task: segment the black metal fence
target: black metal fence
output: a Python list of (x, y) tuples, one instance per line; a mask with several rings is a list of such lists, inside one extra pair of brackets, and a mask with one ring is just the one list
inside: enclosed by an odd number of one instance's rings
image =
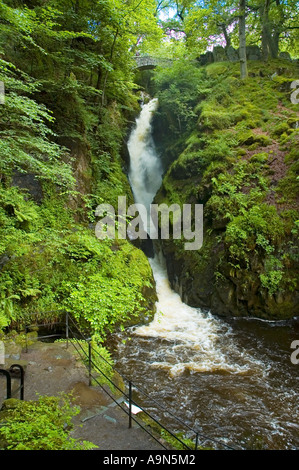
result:
[[(6, 379), (6, 398), (8, 399), (13, 397), (14, 396), (18, 393), (19, 393), (19, 398), (24, 401), (24, 371), (23, 367), (19, 364), (13, 364), (8, 368), (10, 369), (0, 369), (0, 375), (4, 375)], [(12, 388), (12, 379), (17, 379), (21, 382), (20, 383), (19, 387), (13, 391)]]
[[(91, 338), (87, 337), (82, 333), (73, 319), (66, 313), (65, 322), (59, 322), (27, 325), (25, 329), (26, 345), (26, 352), (29, 346), (28, 333), (33, 328), (57, 328), (59, 324), (61, 332), (57, 333), (31, 337), (31, 341), (35, 339), (40, 340), (59, 338), (65, 338), (67, 349), (70, 343), (88, 369), (89, 385), (97, 385), (109, 396), (112, 401), (128, 415), (128, 428), (132, 427), (133, 422), (146, 432), (165, 449), (174, 448), (184, 450), (197, 450), (202, 448), (230, 450), (241, 450), (240, 446), (231, 446), (217, 439), (212, 438), (194, 429), (177, 417), (169, 410), (158, 402), (150, 397), (147, 392), (120, 373), (116, 368), (99, 353), (93, 345)], [(173, 429), (163, 424), (162, 420), (159, 415), (163, 417), (167, 416), (173, 424)], [(147, 403), (151, 402), (151, 406), (143, 406), (140, 402), (145, 399)], [(120, 383), (115, 379), (117, 375), (121, 379)], [(149, 408), (155, 409), (155, 413), (149, 412)], [(141, 413), (142, 419), (136, 416)]]

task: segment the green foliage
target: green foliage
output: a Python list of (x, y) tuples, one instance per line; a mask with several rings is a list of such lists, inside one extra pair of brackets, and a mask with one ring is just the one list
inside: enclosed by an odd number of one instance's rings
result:
[[(90, 341), (91, 361), (91, 369), (92, 377), (97, 379), (94, 383), (96, 385), (97, 383), (102, 385), (107, 384), (114, 392), (113, 384), (115, 379), (114, 376), (115, 372), (114, 368), (114, 363), (110, 353), (105, 347), (101, 345), (102, 340), (97, 334), (93, 334)], [(87, 341), (83, 340), (76, 340), (77, 348), (74, 349), (74, 354), (78, 357), (79, 361), (83, 359), (84, 364), (89, 368), (89, 345)], [(60, 342), (66, 340), (57, 340)]]
[[(199, 202), (204, 204), (204, 245), (198, 253), (185, 253), (179, 241), (172, 241), (165, 246), (182, 264), (184, 271), (183, 281), (189, 272), (192, 278), (211, 276), (227, 291), (233, 291), (243, 302), (254, 303), (256, 292), (261, 292), (261, 298), (276, 298), (278, 291), (291, 300), (299, 286), (295, 276), (298, 259), (296, 254), (298, 250), (294, 235), (298, 213), (295, 206), (298, 195), (298, 134), (295, 123), (294, 109), (289, 97), (290, 89), (284, 84), (296, 78), (296, 70), (292, 64), (278, 60), (264, 64), (256, 62), (249, 65), (249, 76), (245, 84), (239, 80), (239, 65), (228, 63), (217, 63), (201, 68), (193, 112), (198, 116), (182, 138), (181, 134), (173, 143), (172, 120), (167, 114), (169, 134), (172, 138), (171, 147), (181, 150), (164, 176), (163, 185), (156, 199), (160, 203), (164, 202), (181, 204)], [(283, 303), (276, 308), (271, 304), (273, 315), (285, 315)], [(169, 112), (167, 103), (161, 102), (160, 113)], [(284, 213), (283, 208), (294, 209), (294, 215)], [(286, 311), (291, 312), (291, 307), (286, 305)], [(167, 144), (167, 140), (163, 135), (163, 142)]]
[(262, 285), (268, 291), (270, 295), (272, 295), (279, 290), (281, 281), (283, 277), (284, 273), (283, 269), (283, 263), (279, 260), (273, 256), (271, 256), (266, 259), (265, 266), (265, 273), (261, 274), (260, 277)]
[[(55, 136), (48, 124), (53, 122), (53, 117), (44, 105), (38, 103), (33, 99), (23, 94), (31, 94), (37, 91), (37, 84), (10, 63), (0, 60), (0, 79), (5, 83), (6, 91), (5, 104), (0, 106), (0, 151), (1, 155), (0, 174), (9, 174), (14, 170), (34, 173), (40, 178), (70, 188), (74, 182), (70, 166), (64, 163), (62, 159), (66, 154), (66, 150), (50, 140)], [(23, 81), (17, 78), (18, 74), (22, 74)]]
[(204, 52), (213, 45), (219, 44), (219, 39), (228, 46), (234, 31), (238, 25), (237, 23), (238, 19), (236, 13), (237, 4), (233, 1), (225, 2), (225, 3), (213, 0), (211, 0), (202, 4), (195, 3), (193, 8), (190, 11), (185, 20), (185, 27), (187, 35), (187, 43), (190, 51), (198, 54)]
[[(246, 4), (246, 40), (248, 45), (257, 44), (263, 48), (263, 54), (267, 48), (269, 52), (263, 57), (268, 58), (268, 54), (272, 58), (276, 58), (279, 50), (288, 51), (295, 58), (298, 54), (298, 33), (296, 25), (298, 21), (298, 14), (296, 1), (282, 2), (267, 2), (263, 0), (253, 1), (249, 0)], [(231, 46), (239, 48), (239, 1), (235, 0), (224, 2), (217, 0), (210, 0), (203, 2), (192, 2), (192, 7), (187, 10), (184, 20), (184, 30), (186, 34), (189, 53), (196, 57), (212, 47), (221, 44), (227, 48)]]
[(13, 400), (13, 403), (9, 400), (5, 402), (6, 406), (4, 411), (0, 414), (0, 432), (1, 440), (4, 445), (5, 450), (90, 450), (98, 447), (87, 441), (82, 442), (69, 436), (72, 427), (72, 418), (79, 413), (79, 408), (72, 407), (69, 396), (61, 394), (61, 397), (55, 397), (41, 396), (37, 401), (21, 401)]
[[(244, 215), (248, 209), (258, 202), (262, 202), (267, 192), (267, 180), (260, 172), (260, 166), (255, 161), (251, 163), (240, 161), (231, 168), (227, 167), (227, 171), (221, 173), (216, 177), (211, 177), (213, 192), (206, 206), (207, 215), (214, 219), (224, 218), (228, 221), (240, 214)], [(208, 179), (209, 171), (206, 176)]]
[(101, 260), (101, 272), (92, 271), (88, 276), (86, 271), (78, 277), (78, 281), (73, 283), (65, 283), (65, 290), (69, 292), (65, 297), (62, 307), (72, 312), (79, 322), (87, 325), (102, 341), (108, 332), (113, 330), (117, 325), (122, 327), (146, 315), (146, 300), (143, 293), (144, 287), (151, 287), (151, 272), (145, 256), (126, 241), (113, 252), (107, 245), (104, 256)]
[(295, 202), (298, 196), (299, 186), (299, 180), (298, 176), (299, 170), (299, 153), (298, 148), (299, 136), (299, 132), (296, 128), (291, 134), (284, 138), (282, 147), (281, 145), (282, 150), (286, 151), (285, 162), (287, 166), (287, 171), (285, 177), (280, 180), (278, 184), (277, 191), (278, 194), (281, 195), (281, 202), (288, 201), (293, 201)]
[[(60, 198), (58, 203), (56, 196), (47, 197), (39, 207), (31, 201), (26, 201), (23, 193), (16, 188), (11, 188), (0, 193), (2, 209), (0, 213), (1, 253), (5, 261), (2, 267), (0, 280), (1, 294), (0, 304), (1, 310), (1, 323), (4, 327), (12, 321), (21, 323), (26, 321), (27, 314), (33, 311), (40, 312), (39, 321), (56, 319), (65, 307), (76, 317), (82, 319), (85, 326), (88, 321), (89, 328), (103, 336), (115, 326), (123, 324), (143, 313), (147, 304), (143, 292), (146, 287), (152, 288), (152, 273), (147, 259), (141, 252), (126, 241), (114, 246), (111, 240), (99, 241), (93, 232), (74, 221), (71, 212), (65, 209), (66, 198)], [(94, 309), (97, 313), (96, 317), (89, 323)], [(81, 312), (86, 307), (86, 315)], [(97, 317), (100, 324), (95, 325)], [(100, 288), (100, 297), (96, 290)]]
[(236, 216), (228, 225), (226, 231), (225, 240), (229, 247), (229, 251), (233, 259), (240, 261), (245, 261), (248, 267), (250, 258), (250, 253), (254, 250), (262, 250), (265, 254), (269, 254), (274, 251), (274, 247), (278, 245), (283, 235), (283, 227), (281, 219), (278, 216), (274, 207), (262, 204), (258, 206), (254, 206), (243, 215)]
[[(5, 85), (5, 104), (0, 104), (0, 248), (1, 290), (0, 309), (1, 327), (25, 322), (30, 311), (39, 312), (39, 320), (55, 321), (65, 307), (78, 318), (81, 314), (78, 298), (73, 304), (66, 301), (83, 289), (85, 303), (90, 306), (81, 321), (87, 322), (93, 305), (97, 312), (103, 307), (103, 319), (99, 313), (100, 325), (94, 329), (104, 337), (104, 330), (110, 328), (108, 310), (113, 307), (112, 325), (121, 324), (146, 309), (144, 290), (152, 283), (152, 274), (146, 258), (126, 242), (114, 248), (110, 242), (100, 242), (86, 225), (94, 220), (95, 207), (102, 201), (116, 205), (118, 195), (128, 195), (128, 201), (132, 201), (132, 194), (124, 171), (121, 153), (127, 130), (128, 117), (138, 108), (135, 93), (133, 60), (136, 44), (140, 41), (144, 47), (150, 35), (157, 40), (162, 35), (154, 16), (155, 2), (132, 1), (125, 5), (118, 0), (97, 2), (87, 1), (52, 0), (46, 4), (23, 5), (8, 1), (0, 1), (0, 79)], [(12, 187), (13, 176), (28, 175), (39, 182), (39, 199), (34, 201), (32, 192)], [(95, 290), (89, 294), (89, 286), (102, 284), (101, 298), (97, 298)], [(136, 305), (139, 299), (143, 305), (139, 310)]]
[[(121, 247), (114, 253), (109, 245), (96, 239), (95, 236), (83, 231), (81, 234), (71, 234), (62, 240), (57, 239), (47, 240), (47, 244), (40, 243), (38, 248), (28, 249), (28, 254), (16, 259), (5, 267), (4, 288), (6, 293), (5, 302), (10, 302), (14, 299), (14, 314), (8, 317), (20, 320), (31, 311), (41, 311), (50, 320), (47, 311), (62, 311), (66, 309), (92, 331), (97, 333), (103, 337), (117, 325), (121, 325), (138, 317), (144, 312), (146, 301), (142, 293), (145, 286), (151, 284), (151, 273), (146, 258), (141, 256), (136, 248), (132, 247), (139, 254), (126, 254), (127, 249)], [(138, 257), (143, 269), (138, 267)], [(12, 296), (12, 292), (16, 292), (18, 296)]]
[(158, 97), (160, 105), (164, 113), (166, 113), (170, 122), (170, 127), (171, 131), (177, 134), (191, 129), (196, 119), (196, 114), (194, 110), (197, 94), (198, 84), (202, 76), (202, 72), (187, 61), (182, 61), (174, 62), (170, 68), (162, 68), (158, 70), (154, 77), (155, 86), (158, 91)]

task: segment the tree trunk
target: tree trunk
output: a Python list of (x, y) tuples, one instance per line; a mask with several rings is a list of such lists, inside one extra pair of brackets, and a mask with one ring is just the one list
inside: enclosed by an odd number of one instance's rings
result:
[(246, 0), (240, 0), (239, 5), (239, 40), (240, 46), (239, 50), (240, 60), (240, 69), (241, 79), (247, 78), (248, 74), (247, 68), (246, 47), (246, 16), (245, 18), (246, 12), (245, 10), (246, 6)]
[(264, 4), (262, 6), (260, 11), (260, 15), (262, 26), (262, 54), (264, 61), (268, 60), (269, 56), (272, 57), (272, 43), (271, 28), (269, 16), (270, 2), (270, 0), (265, 0)]
[(228, 49), (231, 45), (231, 39), (229, 33), (227, 32), (227, 28), (225, 24), (223, 23), (222, 22), (221, 27), (222, 31), (225, 38), (226, 44), (225, 49)]
[(272, 42), (271, 49), (272, 58), (277, 58), (278, 56), (279, 51), (279, 47), (280, 31), (274, 31), (272, 38)]
[[(111, 47), (110, 56), (109, 62), (112, 64), (112, 62), (115, 46), (117, 38), (119, 33), (119, 29), (117, 27), (116, 33), (115, 31), (113, 42)], [(103, 87), (102, 94), (102, 106), (104, 106), (105, 102), (105, 96), (106, 88), (109, 72), (109, 70), (106, 70)]]

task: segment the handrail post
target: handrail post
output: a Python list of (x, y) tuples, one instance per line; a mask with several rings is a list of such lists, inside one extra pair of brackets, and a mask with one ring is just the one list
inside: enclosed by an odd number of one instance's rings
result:
[(66, 314), (66, 346), (68, 350), (68, 346), (69, 332), (69, 320), (68, 311)]
[(132, 384), (130, 380), (129, 382), (129, 428), (133, 427), (132, 426)]
[(28, 341), (27, 337), (28, 329), (28, 325), (25, 325), (25, 337), (26, 345), (26, 349), (25, 350), (27, 354), (28, 352)]
[(9, 373), (13, 373), (13, 369), (16, 368), (19, 370), (20, 376), (20, 400), (24, 400), (24, 368), (19, 364), (13, 364), (10, 366)]
[(196, 451), (198, 448), (198, 441), (199, 437), (198, 433), (196, 433), (195, 448)]
[(88, 361), (89, 377), (89, 386), (91, 386), (91, 340), (89, 340), (88, 343)]
[(20, 370), (21, 377), (20, 378), (20, 399), (23, 400), (24, 400), (24, 370), (22, 366), (19, 366)]
[(11, 398), (11, 377), (10, 372), (4, 369), (0, 369), (0, 373), (4, 374), (6, 376), (7, 386), (7, 399)]

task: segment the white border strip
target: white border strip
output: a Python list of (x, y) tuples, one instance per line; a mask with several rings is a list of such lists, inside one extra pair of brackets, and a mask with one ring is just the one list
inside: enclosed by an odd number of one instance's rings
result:
[(0, 104), (4, 104), (5, 102), (5, 89), (4, 82), (0, 81)]

